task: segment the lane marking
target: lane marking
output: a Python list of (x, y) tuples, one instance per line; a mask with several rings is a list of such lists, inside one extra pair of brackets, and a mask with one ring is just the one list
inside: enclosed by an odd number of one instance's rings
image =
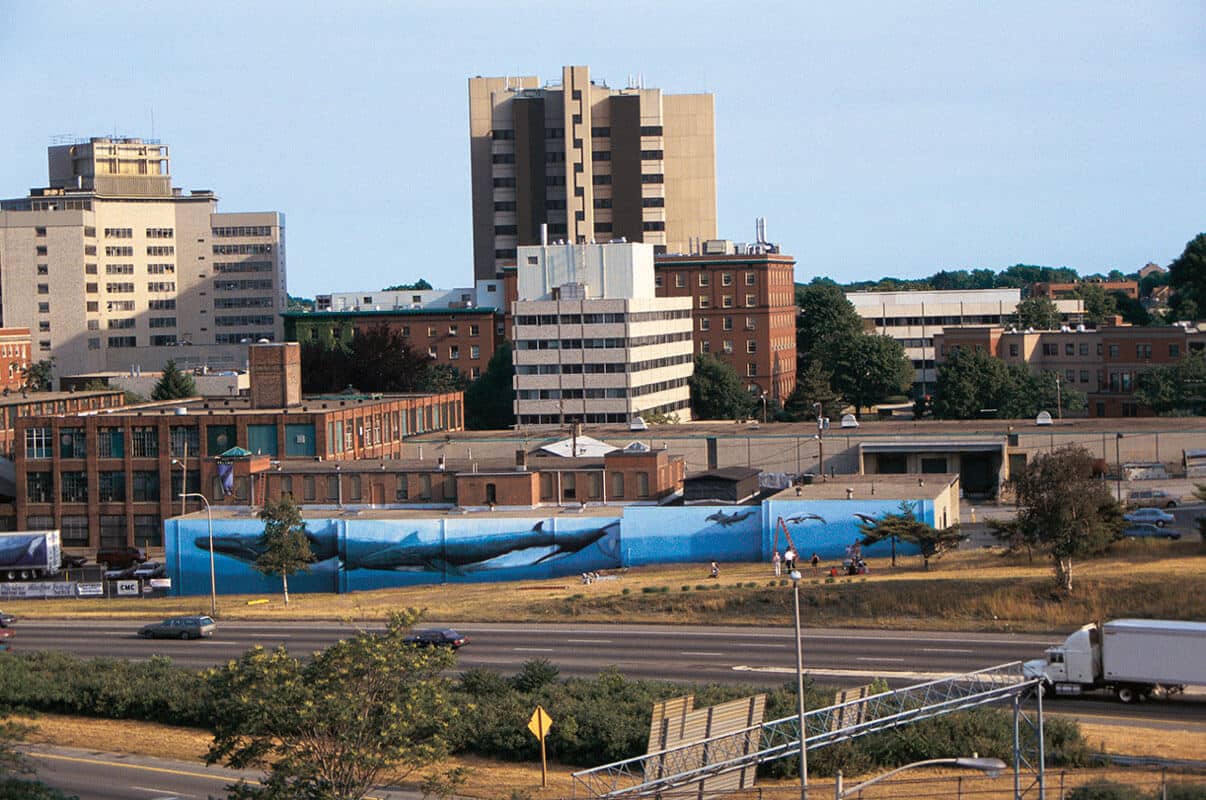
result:
[[(169, 768), (115, 761), (110, 761), (34, 751), (29, 751), (28, 755), (38, 758), (109, 767), (123, 768), (165, 774), (225, 781), (239, 780), (237, 777)], [(249, 783), (259, 786), (259, 781), (252, 779), (245, 779)]]
[(898, 662), (896, 663), (904, 662), (905, 658), (889, 657), (858, 657), (854, 660), (860, 661), (873, 662)]
[(707, 656), (718, 657), (723, 656), (726, 654), (719, 652), (688, 651), (680, 651), (680, 655), (691, 656)]
[(138, 791), (146, 792), (159, 795), (155, 800), (178, 800), (178, 798), (195, 797), (191, 794), (185, 794), (174, 792), (169, 789), (165, 789), (135, 786), (132, 785), (128, 788)]
[(749, 643), (743, 646), (745, 647), (756, 648), (767, 648), (782, 649), (788, 646), (785, 644), (767, 644), (753, 643)]
[(933, 653), (947, 653), (970, 654), (974, 653), (975, 651), (971, 649), (941, 648), (922, 648), (920, 652)]
[(511, 648), (516, 652), (554, 652), (554, 648), (534, 648), (520, 647)]
[[(811, 676), (820, 676), (832, 678), (879, 677), (877, 678), (925, 681), (949, 678), (960, 673), (940, 672), (918, 672), (887, 670), (880, 670), (872, 668), (858, 670), (836, 669), (820, 669), (806, 668), (805, 673)], [(796, 669), (792, 667), (754, 666), (744, 665), (733, 666), (732, 671), (796, 675)]]
[(577, 644), (575, 643), (592, 644), (610, 644), (614, 641), (603, 639), (566, 639), (567, 643)]

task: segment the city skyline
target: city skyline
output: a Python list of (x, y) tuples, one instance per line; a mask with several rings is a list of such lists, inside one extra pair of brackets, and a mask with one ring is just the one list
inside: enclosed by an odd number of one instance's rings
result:
[(1136, 8), (1123, 3), (1017, 4), (995, 10), (942, 3), (885, 8), (869, 3), (818, 9), (771, 3), (731, 10), (721, 5), (616, 3), (607, 11), (536, 4), (457, 3), (416, 8), (366, 3), (309, 10), (304, 18), (288, 5), (209, 4), (205, 10), (119, 2), (73, 9), (10, 5), (0, 29), (0, 51), (16, 68), (4, 89), (6, 146), (0, 154), (0, 197), (18, 197), (46, 181), (45, 148), (56, 134), (153, 136), (171, 144), (176, 185), (217, 191), (224, 207), (286, 213), (289, 223), (289, 288), (294, 295), (372, 289), (425, 277), (436, 286), (467, 285), (473, 276), (467, 83), (474, 75), (557, 75), (563, 64), (589, 65), (592, 77), (620, 87), (632, 78), (674, 93), (715, 92), (719, 236), (748, 242), (757, 216), (768, 217), (769, 237), (797, 258), (797, 281), (825, 274), (842, 281), (926, 275), (941, 269), (1035, 263), (1095, 272), (1136, 270), (1148, 260), (1167, 265), (1201, 229), (1206, 186), (1200, 134), (1206, 113), (1191, 100), (1206, 74), (1202, 7), (1189, 1)]

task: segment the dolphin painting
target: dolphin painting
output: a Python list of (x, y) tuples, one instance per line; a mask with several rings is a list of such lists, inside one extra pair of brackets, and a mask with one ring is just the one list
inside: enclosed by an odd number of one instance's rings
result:
[(421, 540), (417, 532), (413, 532), (400, 541), (382, 545), (366, 552), (355, 542), (349, 542), (344, 563), (345, 569), (394, 570), (438, 570), (446, 566), (456, 570), (475, 567), (497, 558), (532, 548), (553, 548), (525, 564), (508, 564), (508, 566), (534, 566), (556, 558), (574, 554), (597, 542), (606, 547), (619, 529), (619, 519), (600, 527), (574, 531), (545, 531), (545, 520), (539, 520), (530, 530), (510, 533), (488, 533), (475, 536), (442, 540), (435, 539)]
[(758, 509), (752, 509), (742, 513), (734, 513), (730, 515), (725, 515), (723, 511), (718, 511), (706, 517), (705, 521), (715, 522), (724, 527), (732, 526), (749, 518), (758, 512)]
[(806, 513), (784, 519), (786, 523), (797, 524), (810, 520), (816, 520), (826, 524), (826, 520), (822, 516), (812, 513)]
[(861, 523), (872, 526), (876, 525), (879, 521), (876, 517), (858, 512), (854, 512), (854, 516), (859, 519)]
[[(244, 534), (222, 534), (213, 536), (213, 549), (215, 554), (221, 554), (249, 564), (254, 564), (265, 550), (260, 542), (262, 533), (246, 533)], [(307, 530), (306, 535), (316, 561), (324, 561), (338, 557), (338, 545), (334, 527), (320, 534)], [(208, 551), (210, 536), (206, 535), (198, 535), (193, 542), (197, 548)]]

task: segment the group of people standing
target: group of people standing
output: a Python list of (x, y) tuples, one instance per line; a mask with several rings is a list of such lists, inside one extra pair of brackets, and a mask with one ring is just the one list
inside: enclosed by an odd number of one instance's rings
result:
[[(789, 545), (781, 556), (777, 548), (774, 552), (771, 559), (775, 577), (781, 576), (784, 566), (789, 573), (795, 569), (798, 555), (794, 547)], [(815, 574), (819, 568), (820, 560), (818, 554), (814, 552), (811, 556), (809, 560)]]

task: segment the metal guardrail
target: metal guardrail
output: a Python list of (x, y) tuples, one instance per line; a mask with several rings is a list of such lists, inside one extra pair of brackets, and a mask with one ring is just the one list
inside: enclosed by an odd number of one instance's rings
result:
[[(799, 719), (793, 715), (727, 734), (573, 773), (573, 794), (594, 798), (640, 797), (662, 793), (709, 778), (800, 753)], [(1021, 696), (1037, 686), (1037, 680), (1024, 677), (1020, 662), (1012, 662), (969, 673), (948, 677), (809, 711), (805, 714), (806, 744), (810, 750), (902, 725)], [(699, 766), (699, 753), (707, 752), (707, 764)]]

